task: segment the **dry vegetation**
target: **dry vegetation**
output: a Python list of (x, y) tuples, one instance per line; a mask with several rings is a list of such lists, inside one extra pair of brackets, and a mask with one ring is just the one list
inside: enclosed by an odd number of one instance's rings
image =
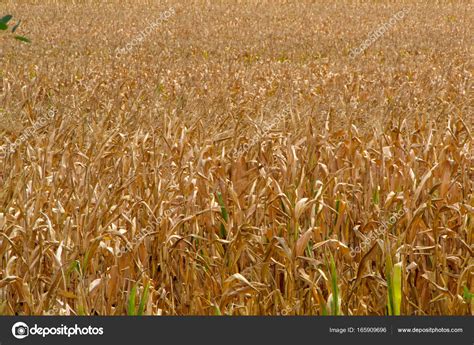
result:
[[(125, 314), (178, 315), (247, 315), (304, 314), (385, 315), (389, 313), (417, 315), (469, 315), (474, 313), (474, 271), (473, 248), (474, 210), (474, 126), (472, 62), (474, 10), (472, 1), (429, 2), (281, 1), (55, 1), (0, 2), (0, 14), (10, 13), (23, 20), (19, 31), (33, 41), (29, 45), (0, 36), (0, 146), (16, 140), (52, 109), (57, 115), (0, 162), (0, 314), (120, 315)], [(405, 7), (410, 13), (361, 55), (350, 60), (349, 50), (360, 45), (370, 32)], [(116, 57), (115, 49), (123, 47), (170, 6), (177, 12), (131, 52)], [(402, 215), (379, 236), (362, 244), (369, 233), (388, 221), (395, 211)], [(350, 255), (358, 245), (362, 253)]]

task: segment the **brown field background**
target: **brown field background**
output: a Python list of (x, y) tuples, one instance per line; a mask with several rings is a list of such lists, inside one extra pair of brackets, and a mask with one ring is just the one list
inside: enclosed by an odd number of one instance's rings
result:
[[(1, 1), (0, 15), (11, 14), (22, 22), (17, 32), (31, 39), (31, 45), (19, 42), (0, 31), (0, 146), (13, 142), (53, 109), (56, 115), (0, 162), (0, 314), (7, 315), (281, 315), (387, 315), (393, 268), (401, 266), (401, 315), (470, 315), (474, 313), (474, 262), (473, 258), (474, 200), (473, 5), (470, 1), (53, 1)], [(405, 7), (409, 13), (360, 55), (350, 59), (350, 49), (360, 46), (370, 33)], [(127, 54), (115, 54), (171, 6), (176, 12)], [(388, 222), (396, 211), (401, 215), (374, 239), (368, 235)]]

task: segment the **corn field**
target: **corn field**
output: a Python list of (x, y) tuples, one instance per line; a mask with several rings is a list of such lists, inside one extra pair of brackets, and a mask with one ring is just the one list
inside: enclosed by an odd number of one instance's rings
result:
[[(1, 1), (0, 13), (22, 20), (17, 32), (32, 42), (19, 42), (0, 30), (0, 227), (0, 315), (474, 315), (474, 130), (473, 73), (474, 3), (470, 1), (258, 1), (254, 0), (86, 1)], [(403, 10), (403, 18), (393, 16)]]

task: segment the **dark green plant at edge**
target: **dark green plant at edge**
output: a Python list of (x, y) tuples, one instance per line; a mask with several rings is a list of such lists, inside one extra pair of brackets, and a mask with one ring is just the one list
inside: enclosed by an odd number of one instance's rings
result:
[[(13, 15), (6, 15), (1, 18), (0, 19), (0, 31), (7, 31), (10, 29), (9, 28), (8, 24), (13, 17), (11, 16)], [(27, 43), (31, 43), (31, 41), (27, 38), (23, 36), (18, 35), (14, 35), (15, 32), (19, 26), (21, 22), (22, 21), (18, 21), (11, 29), (11, 33), (13, 34), (13, 38), (20, 41)]]

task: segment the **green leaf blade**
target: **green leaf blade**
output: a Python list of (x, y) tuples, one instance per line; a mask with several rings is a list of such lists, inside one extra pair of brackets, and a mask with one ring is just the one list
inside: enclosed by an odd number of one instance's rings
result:
[(128, 314), (129, 316), (133, 316), (137, 315), (136, 313), (136, 309), (135, 305), (136, 301), (136, 297), (137, 285), (134, 285), (130, 293), (128, 303)]
[(32, 43), (30, 42), (32, 41), (27, 38), (23, 36), (18, 36), (17, 34), (14, 38), (20, 41), (27, 43)]
[(139, 308), (137, 314), (138, 316), (142, 316), (144, 312), (146, 301), (147, 303), (148, 297), (150, 284), (147, 282), (144, 288), (143, 296), (142, 297), (139, 304)]
[(393, 276), (393, 290), (392, 294), (393, 298), (393, 314), (399, 317), (401, 308), (402, 290), (402, 264), (401, 262), (394, 265)]
[[(217, 192), (217, 194), (218, 202), (221, 208), (221, 215), (224, 221), (227, 222), (228, 222), (228, 213), (221, 193), (219, 192)], [(221, 223), (220, 232), (221, 238), (226, 238), (227, 236), (227, 232), (224, 223)]]
[(0, 23), (6, 24), (12, 19), (12, 15), (6, 15), (0, 19)]
[(332, 304), (331, 308), (332, 310), (332, 314), (335, 316), (339, 315), (339, 296), (337, 280), (337, 272), (336, 267), (333, 256), (331, 255), (330, 267), (331, 275), (332, 296), (333, 296)]
[(14, 26), (12, 29), (12, 33), (14, 33), (17, 29), (19, 26), (21, 22), (21, 21), (22, 20), (18, 21), (19, 22), (15, 25)]

